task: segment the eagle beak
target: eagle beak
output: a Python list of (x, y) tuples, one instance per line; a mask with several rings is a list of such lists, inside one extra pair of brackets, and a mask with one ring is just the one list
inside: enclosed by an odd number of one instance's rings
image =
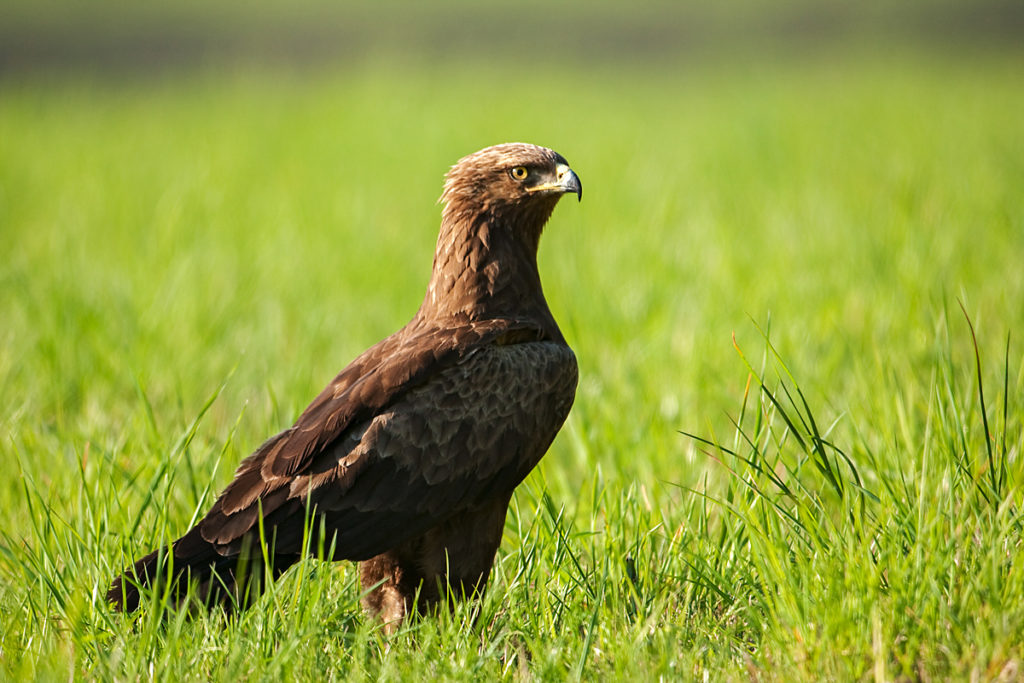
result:
[(576, 193), (580, 202), (582, 198), (582, 185), (578, 176), (566, 164), (559, 164), (556, 168), (554, 182), (544, 183), (527, 188), (529, 192), (545, 192)]
[(579, 201), (582, 199), (582, 185), (578, 176), (567, 165), (559, 165), (556, 170), (558, 184), (562, 189), (566, 193), (572, 192), (576, 193)]

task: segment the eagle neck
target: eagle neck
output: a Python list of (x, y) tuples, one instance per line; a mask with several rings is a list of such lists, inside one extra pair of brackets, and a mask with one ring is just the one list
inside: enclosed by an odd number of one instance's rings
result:
[(446, 319), (472, 320), (505, 317), (522, 318), (525, 314), (545, 329), (558, 331), (544, 298), (537, 263), (537, 250), (542, 229), (547, 216), (529, 216), (535, 220), (513, 220), (494, 211), (459, 212), (445, 211), (435, 253), (432, 275), (419, 315), (440, 321)]

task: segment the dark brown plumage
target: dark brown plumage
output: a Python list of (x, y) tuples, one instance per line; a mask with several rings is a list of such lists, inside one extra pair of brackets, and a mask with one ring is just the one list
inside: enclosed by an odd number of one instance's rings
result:
[[(320, 537), (326, 558), (359, 560), (365, 607), (394, 628), (411, 609), (418, 590), (421, 609), (442, 599), (449, 586), (455, 597), (477, 593), (488, 580), (512, 492), (543, 456), (570, 411), (577, 382), (577, 364), (544, 299), (535, 258), (541, 232), (562, 193), (582, 193), (579, 179), (560, 155), (542, 147), (516, 143), (492, 146), (461, 159), (448, 173), (442, 197), (444, 206), (431, 279), (420, 309), (406, 326), (361, 354), (320, 393), (291, 427), (273, 437), (242, 462), (234, 478), (204, 518), (168, 549), (150, 554), (113, 582), (107, 598), (122, 610), (137, 609), (141, 587), (170, 578), (172, 596), (180, 601), (190, 581), (198, 584), (199, 594), (212, 602), (245, 604), (259, 592), (264, 564), (259, 539), (261, 517), (274, 577), (306, 554), (317, 554)], [(312, 520), (314, 547), (302, 547), (307, 520)]]

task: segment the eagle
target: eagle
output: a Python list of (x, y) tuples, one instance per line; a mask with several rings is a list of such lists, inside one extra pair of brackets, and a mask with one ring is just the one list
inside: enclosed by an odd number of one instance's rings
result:
[(559, 199), (568, 192), (583, 197), (580, 179), (562, 156), (550, 149), (521, 142), (491, 146), (460, 159), (446, 175), (441, 200), (443, 211), (430, 280), (421, 306), (408, 324), (362, 353), (339, 373), (288, 428), (269, 439), (243, 461), (208, 513), (179, 540), (140, 559), (112, 583), (106, 597), (118, 611), (138, 610), (144, 588), (164, 587), (173, 604), (181, 604), (190, 593), (229, 610), (251, 604), (266, 584), (307, 555), (358, 562), (363, 606), (392, 632), (414, 609), (422, 612), (439, 603), (479, 595), (486, 586), (501, 539), (512, 492), (541, 460), (570, 412), (578, 380), (577, 361), (546, 303), (536, 262), (540, 236)]

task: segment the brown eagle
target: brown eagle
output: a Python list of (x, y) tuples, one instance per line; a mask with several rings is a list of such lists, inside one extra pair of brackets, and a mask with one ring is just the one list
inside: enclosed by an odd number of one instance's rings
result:
[(444, 205), (431, 278), (421, 308), (406, 326), (362, 353), (317, 396), (292, 426), (268, 440), (245, 460), (205, 518), (168, 548), (147, 555), (114, 581), (106, 597), (121, 611), (138, 609), (141, 587), (164, 583), (175, 603), (183, 600), (191, 583), (208, 602), (244, 606), (260, 592), (266, 569), (274, 578), (307, 554), (359, 561), (365, 608), (393, 628), (417, 605), (422, 609), (445, 598), (471, 596), (485, 587), (501, 537), (512, 492), (542, 458), (570, 411), (578, 379), (576, 360), (546, 304), (536, 262), (541, 231), (563, 193), (583, 194), (580, 180), (560, 154), (540, 146), (512, 143), (489, 147), (461, 159), (447, 174), (441, 199)]

